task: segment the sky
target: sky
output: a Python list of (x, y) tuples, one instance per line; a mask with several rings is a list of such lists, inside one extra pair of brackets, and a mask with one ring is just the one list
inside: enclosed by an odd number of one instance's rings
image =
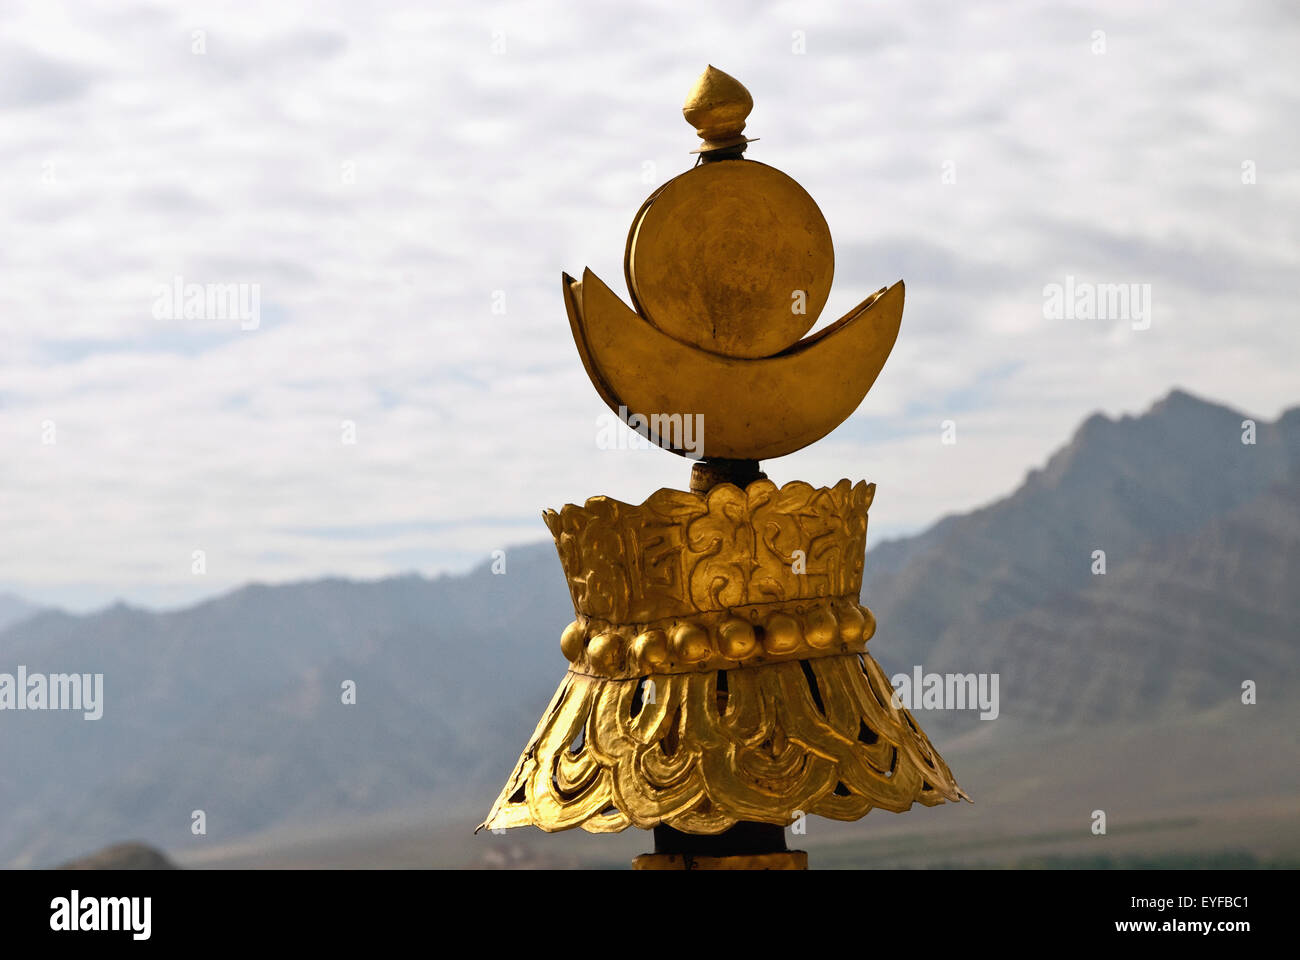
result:
[[(824, 3), (18, 3), (0, 5), (0, 590), (81, 611), (119, 600), (166, 609), (248, 583), (464, 571), (509, 546), (547, 539), (540, 511), (600, 494), (638, 502), (659, 487), (688, 484), (689, 463), (659, 449), (600, 449), (605, 408), (586, 378), (569, 334), (559, 276), (590, 267), (620, 294), (626, 229), (651, 189), (690, 167), (697, 142), (679, 107), (707, 63), (736, 76), (754, 95), (748, 155), (794, 176), (822, 207), (835, 243), (836, 279), (819, 327), (898, 278), (908, 285), (901, 334), (888, 364), (857, 413), (823, 442), (764, 466), (771, 479), (830, 485), (843, 477), (877, 482), (869, 542), (909, 533), (1008, 493), (1091, 413), (1138, 414), (1176, 386), (1267, 420), (1300, 402), (1295, 284), (1300, 271), (1300, 8), (1294, 4)], [(1130, 310), (1051, 312), (1047, 290), (1137, 284)], [(181, 283), (232, 289), (245, 299), (187, 309), (164, 293)]]

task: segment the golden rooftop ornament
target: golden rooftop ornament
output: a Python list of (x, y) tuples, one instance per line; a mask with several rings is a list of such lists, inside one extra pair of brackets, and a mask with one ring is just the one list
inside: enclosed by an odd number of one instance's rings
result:
[[(544, 515), (559, 551), (576, 614), (559, 641), (570, 668), (483, 826), (494, 829), (532, 824), (549, 831), (580, 827), (595, 833), (654, 828), (656, 852), (637, 858), (638, 868), (802, 868), (807, 855), (785, 847), (783, 828), (802, 813), (852, 821), (876, 807), (894, 811), (968, 798), (866, 649), (876, 621), (860, 600), (867, 520), (875, 485), (845, 480), (821, 490), (799, 480), (778, 488), (759, 471), (758, 460), (789, 454), (825, 436), (857, 409), (897, 340), (905, 293), (902, 281), (880, 290), (828, 328), (805, 338), (829, 296), (834, 260), (829, 228), (813, 199), (787, 175), (742, 156), (750, 140), (742, 134), (753, 100), (740, 82), (709, 66), (682, 110), (700, 138), (700, 164), (653, 191), (633, 220), (624, 258), (632, 309), (588, 269), (580, 281), (563, 275), (564, 296), (578, 353), (599, 396), (631, 427), (666, 449), (695, 457), (690, 492), (661, 489), (638, 507), (600, 496)], [(680, 427), (686, 421), (701, 423), (694, 436)]]

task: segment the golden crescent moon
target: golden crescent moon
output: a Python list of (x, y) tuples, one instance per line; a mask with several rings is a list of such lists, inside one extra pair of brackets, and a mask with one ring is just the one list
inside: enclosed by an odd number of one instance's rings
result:
[(575, 342), (588, 375), (605, 403), (625, 420), (635, 414), (645, 418), (702, 415), (702, 450), (687, 451), (660, 441), (660, 445), (679, 454), (718, 458), (762, 460), (787, 455), (825, 436), (851, 415), (871, 388), (894, 346), (901, 323), (905, 289), (902, 280), (870, 296), (838, 321), (771, 357), (746, 360), (717, 354), (675, 340), (646, 321), (587, 268), (580, 282), (563, 273), (563, 292)]

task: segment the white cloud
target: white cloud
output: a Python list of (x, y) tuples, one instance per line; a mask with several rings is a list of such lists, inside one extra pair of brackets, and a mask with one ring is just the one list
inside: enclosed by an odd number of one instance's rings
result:
[[(826, 442), (766, 467), (775, 480), (864, 476), (880, 483), (872, 536), (914, 528), (1005, 492), (1092, 411), (1137, 411), (1176, 384), (1269, 417), (1297, 400), (1293, 360), (1300, 345), (1291, 289), (1300, 259), (1293, 16), (1283, 4), (1240, 13), (1209, 5), (985, 6), (744, 4), (571, 5), (562, 17), (539, 4), (341, 4), (82, 6), (75, 18), (37, 2), (6, 14), (6, 99), (0, 103), (0, 203), (10, 230), (0, 255), (0, 585), (69, 602), (194, 596), (246, 581), (459, 568), (505, 543), (545, 537), (539, 510), (603, 493), (632, 500), (687, 480), (687, 464), (661, 451), (597, 451), (596, 418), (605, 410), (582, 374), (559, 297), (559, 271), (590, 267), (617, 286), (627, 225), (651, 187), (641, 177), (648, 160), (663, 180), (688, 167), (694, 140), (677, 107), (707, 61), (739, 77), (755, 95), (751, 155), (797, 177), (823, 206), (836, 241), (838, 275), (824, 321), (901, 276), (909, 286), (902, 338), (861, 412)], [(1070, 274), (1097, 282), (1150, 282), (1155, 311), (1151, 330), (1136, 332), (1117, 322), (1043, 320), (1041, 288)], [(155, 288), (179, 275), (193, 282), (259, 284), (263, 325), (156, 319), (150, 310)], [(939, 421), (958, 420), (958, 447), (938, 444)], [(190, 574), (191, 550), (210, 551), (206, 578)], [(340, 442), (341, 420), (356, 422), (357, 444)], [(43, 421), (57, 424), (57, 445), (41, 445)], [(807, 54), (791, 54), (792, 31), (805, 31)], [(1089, 49), (1095, 29), (1106, 30), (1106, 53)], [(1244, 161), (1255, 163), (1258, 183), (1241, 184)], [(490, 312), (496, 290), (506, 292), (506, 315)], [(205, 54), (191, 53), (195, 30), (204, 30)], [(493, 30), (503, 31), (505, 54), (492, 54)]]

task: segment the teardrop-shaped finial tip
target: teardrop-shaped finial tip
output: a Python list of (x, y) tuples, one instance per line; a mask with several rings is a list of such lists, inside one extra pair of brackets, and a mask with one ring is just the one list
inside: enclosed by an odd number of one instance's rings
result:
[(699, 152), (704, 153), (736, 147), (747, 142), (743, 135), (746, 120), (753, 107), (752, 95), (738, 80), (709, 64), (691, 90), (683, 107), (683, 116), (695, 129), (702, 142)]

